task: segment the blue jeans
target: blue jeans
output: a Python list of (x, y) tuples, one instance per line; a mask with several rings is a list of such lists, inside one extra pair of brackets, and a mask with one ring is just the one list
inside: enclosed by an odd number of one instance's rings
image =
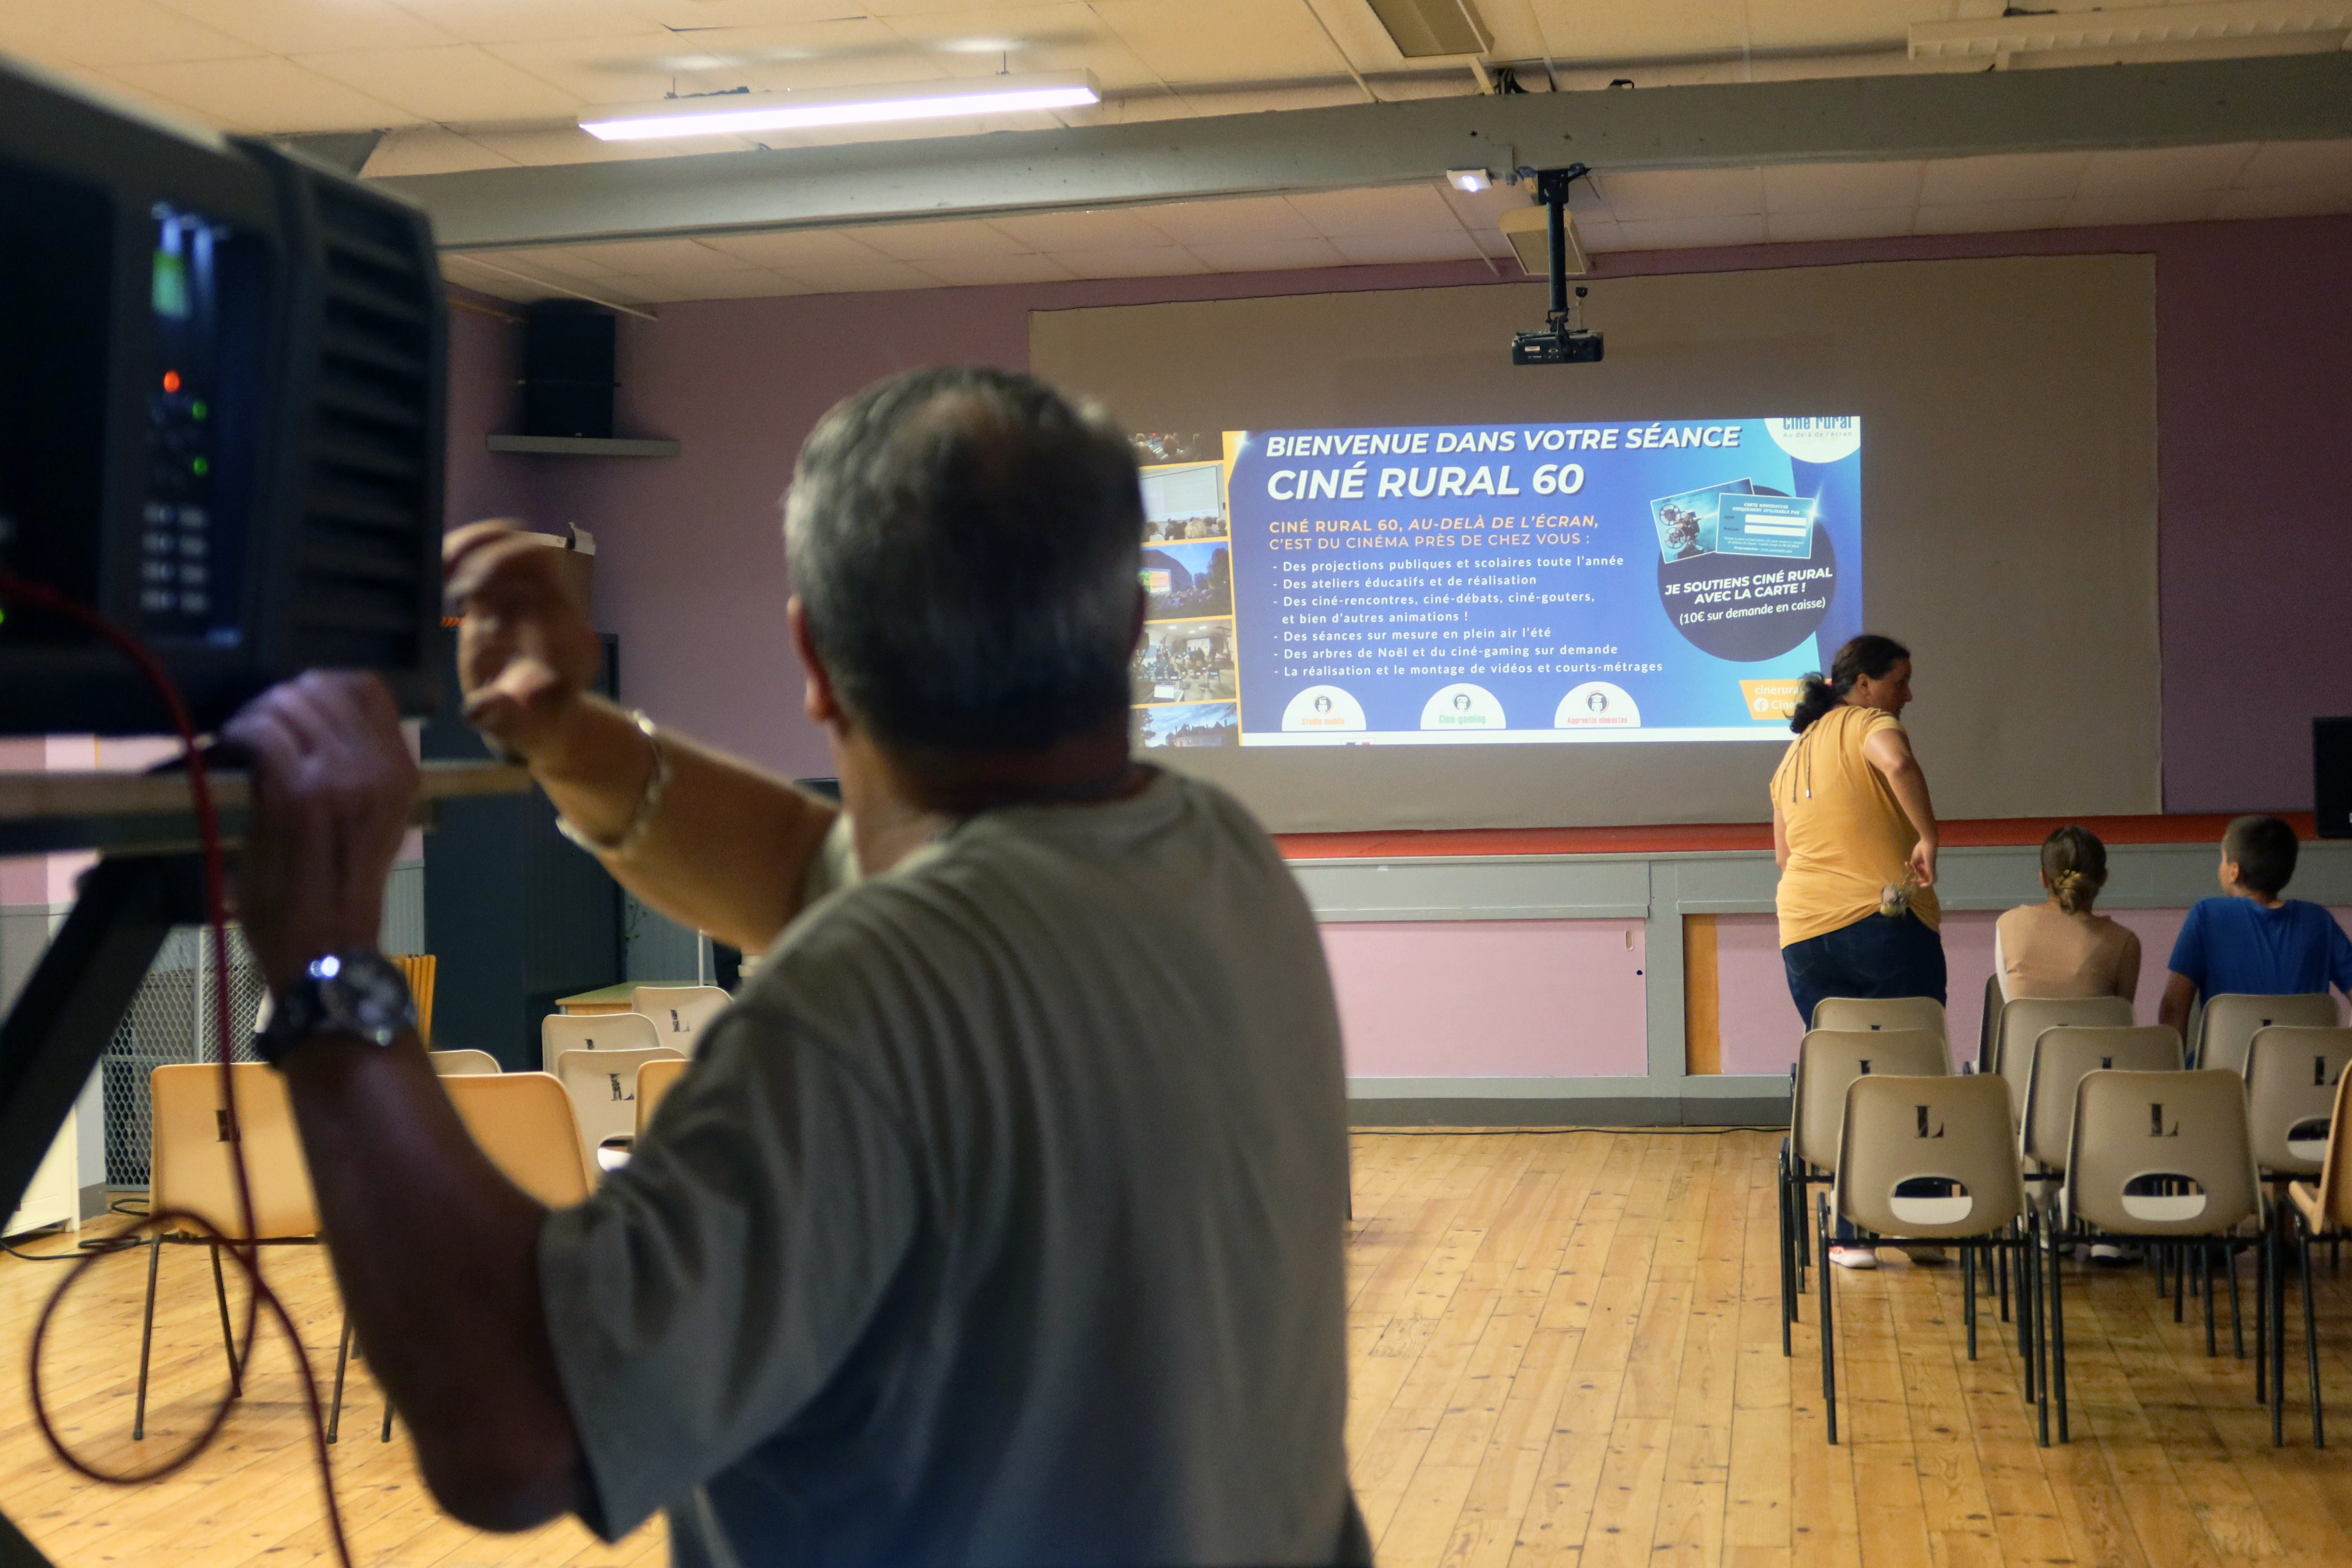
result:
[[(1872, 998), (1931, 995), (1940, 1003), (1947, 1001), (1947, 964), (1939, 936), (1911, 912), (1896, 917), (1873, 914), (1843, 928), (1782, 948), (1789, 989), (1805, 1027), (1810, 1029), (1816, 1004), (1825, 996)], [(1904, 1195), (1942, 1195), (1947, 1184), (1939, 1180), (1901, 1183), (1896, 1191)], [(1841, 1218), (1836, 1221), (1835, 1238), (1841, 1244), (1853, 1240), (1853, 1227)]]

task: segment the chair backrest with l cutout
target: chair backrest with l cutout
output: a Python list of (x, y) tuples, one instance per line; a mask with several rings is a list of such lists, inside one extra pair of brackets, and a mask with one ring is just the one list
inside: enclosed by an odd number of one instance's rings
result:
[(1834, 1169), (1847, 1088), (1856, 1078), (1879, 1074), (1909, 1077), (1949, 1076), (1948, 1048), (1941, 1033), (1926, 1030), (1816, 1030), (1807, 1033), (1800, 1045), (1792, 1101), (1791, 1147), (1798, 1161), (1825, 1169)]
[[(2336, 1231), (2352, 1230), (2352, 1072), (2337, 1081), (2330, 1133), (2315, 1194), (2319, 1228)], [(2299, 1204), (2314, 1190), (2307, 1184), (2296, 1183), (2294, 1189)]]
[(2071, 1138), (2075, 1089), (2084, 1077), (2095, 1070), (2179, 1072), (2184, 1066), (2181, 1042), (2178, 1033), (2167, 1026), (2061, 1026), (2045, 1030), (2032, 1045), (2029, 1085), (2021, 1127), (2023, 1157), (2056, 1171), (2063, 1168)]
[(683, 1054), (666, 1047), (621, 1050), (571, 1050), (559, 1057), (557, 1076), (572, 1103), (583, 1139), (592, 1151), (608, 1139), (633, 1137), (637, 1122), (636, 1097), (638, 1074), (646, 1065), (667, 1058), (685, 1061)]
[(652, 1020), (660, 1044), (692, 1055), (705, 1026), (733, 1000), (726, 991), (715, 986), (691, 985), (637, 985), (633, 992), (633, 1011)]
[[(1989, 1235), (2020, 1216), (2024, 1200), (2015, 1152), (2015, 1132), (2007, 1089), (1999, 1079), (1982, 1076), (1881, 1077), (1854, 1078), (1846, 1090), (1832, 1201), (1837, 1215), (1867, 1230), (1892, 1237), (1959, 1238)], [(1898, 1186), (1924, 1178), (1950, 1183), (1952, 1190), (1943, 1195), (1912, 1196), (1897, 1193)]]
[(2343, 1021), (2333, 995), (2324, 992), (2295, 994), (2223, 994), (2206, 998), (2195, 1040), (2194, 1063), (2198, 1068), (2245, 1072), (2252, 1038), (2258, 1030), (2273, 1026), (2336, 1026)]
[(445, 1077), (498, 1073), (503, 1070), (501, 1064), (488, 1052), (467, 1048), (428, 1051), (428, 1058), (436, 1075)]
[(635, 1082), (635, 1136), (642, 1138), (659, 1102), (685, 1071), (688, 1064), (685, 1058), (662, 1058), (647, 1061), (638, 1068)]
[(651, 1019), (635, 1013), (620, 1014), (576, 1015), (551, 1014), (541, 1020), (543, 1070), (552, 1074), (562, 1053), (569, 1050), (639, 1049), (657, 1047), (664, 1044)]
[(1811, 1024), (1813, 1030), (1863, 1031), (1931, 1030), (1940, 1036), (1948, 1035), (1944, 1005), (1929, 995), (1889, 998), (1822, 997), (1816, 1005)]
[(2321, 1173), (2330, 1139), (2337, 1087), (2352, 1059), (2352, 1028), (2274, 1025), (2254, 1032), (2246, 1063), (2251, 1128), (2257, 1167), (2269, 1173), (2308, 1176)]
[(2064, 1187), (2065, 1215), (2118, 1234), (2153, 1236), (2210, 1236), (2231, 1229), (2261, 1212), (2260, 1186), (2252, 1158), (2244, 1082), (2236, 1073), (2209, 1069), (2177, 1072), (2093, 1071), (2083, 1078), (2076, 1093)]
[(2013, 1111), (2022, 1125), (2034, 1044), (2045, 1030), (2059, 1026), (2129, 1026), (2134, 1021), (2129, 999), (2109, 996), (2073, 998), (2016, 998), (2004, 1003), (1995, 1032), (1993, 1069), (2011, 1084)]
[[(152, 1210), (178, 1209), (198, 1214), (226, 1237), (243, 1236), (219, 1068), (216, 1062), (158, 1066), (150, 1076), (151, 1110), (150, 1202)], [(238, 1131), (254, 1208), (256, 1238), (272, 1240), (313, 1237), (320, 1229), (316, 1204), (283, 1079), (275, 1069), (256, 1062), (232, 1065)]]
[(511, 1181), (542, 1203), (560, 1207), (584, 1202), (593, 1185), (570, 1098), (554, 1076), (536, 1073), (452, 1076), (440, 1080), (478, 1146)]

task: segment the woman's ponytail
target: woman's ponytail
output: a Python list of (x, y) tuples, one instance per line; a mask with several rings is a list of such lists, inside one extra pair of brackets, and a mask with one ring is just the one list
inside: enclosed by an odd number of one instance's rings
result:
[(1909, 650), (1892, 637), (1864, 633), (1851, 639), (1840, 648), (1826, 677), (1818, 672), (1802, 677), (1801, 694), (1790, 716), (1790, 730), (1801, 735), (1826, 713), (1844, 700), (1860, 678), (1879, 679), (1887, 675), (1897, 662), (1910, 658)]
[(2070, 825), (2055, 830), (2045, 840), (2041, 852), (2042, 872), (2058, 909), (2070, 916), (2088, 911), (2107, 879), (2106, 858), (2103, 843), (2096, 836), (2078, 826)]

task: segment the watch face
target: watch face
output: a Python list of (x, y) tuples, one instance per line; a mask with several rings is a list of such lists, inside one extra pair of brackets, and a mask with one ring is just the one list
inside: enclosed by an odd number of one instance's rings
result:
[(404, 976), (398, 967), (377, 953), (328, 955), (311, 963), (310, 972), (323, 1026), (350, 1033), (381, 1046), (390, 1045), (415, 1024), (415, 1005)]

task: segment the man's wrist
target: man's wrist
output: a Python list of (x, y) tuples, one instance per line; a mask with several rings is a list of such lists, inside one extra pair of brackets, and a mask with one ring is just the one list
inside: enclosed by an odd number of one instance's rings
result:
[(347, 1037), (379, 1047), (389, 1046), (415, 1028), (417, 1010), (404, 971), (370, 944), (322, 954), (308, 963), (291, 983), (272, 987), (271, 1017), (254, 1040), (257, 1052), (269, 1065), (282, 1067), (288, 1057), (309, 1042), (324, 1037)]

